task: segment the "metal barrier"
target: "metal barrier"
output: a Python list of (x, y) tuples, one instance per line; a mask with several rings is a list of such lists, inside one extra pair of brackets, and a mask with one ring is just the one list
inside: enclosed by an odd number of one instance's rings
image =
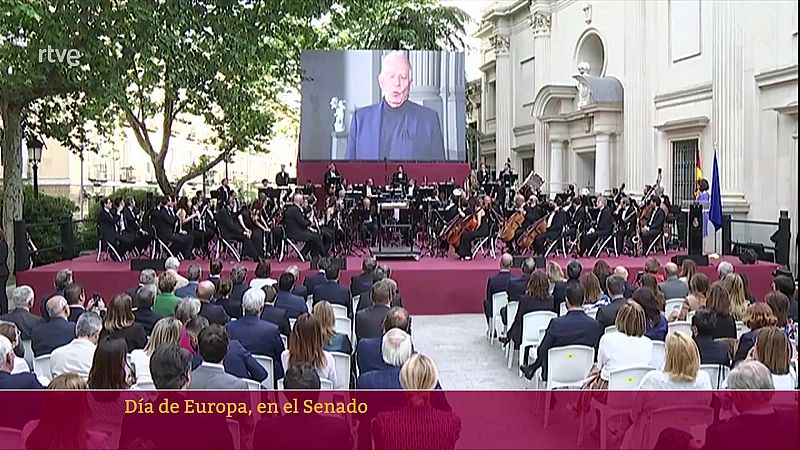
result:
[(782, 265), (789, 266), (790, 260), (791, 241), (790, 220), (788, 216), (788, 211), (782, 210), (777, 222), (738, 219), (734, 219), (729, 215), (723, 215), (722, 238), (722, 254), (738, 256), (747, 249), (753, 249), (757, 254), (759, 260), (772, 262)]
[(20, 221), (14, 221), (15, 251), (15, 271), (23, 271), (38, 265), (72, 259), (79, 255), (83, 251), (92, 250), (97, 244), (97, 224), (95, 219), (85, 219), (75, 220), (68, 216), (58, 221), (51, 222), (27, 223)]

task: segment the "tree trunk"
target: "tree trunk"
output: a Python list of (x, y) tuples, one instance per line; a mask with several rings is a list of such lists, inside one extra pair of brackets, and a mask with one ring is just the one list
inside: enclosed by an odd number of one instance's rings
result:
[[(7, 265), (13, 274), (15, 267), (15, 254), (14, 221), (22, 219), (23, 207), (23, 199), (21, 161), (21, 117), (22, 105), (16, 103), (0, 100), (0, 113), (2, 117), (4, 128), (2, 143), (3, 189), (4, 202), (3, 207), (3, 228), (8, 246), (8, 252)], [(5, 285), (0, 287), (5, 290)]]
[(165, 167), (165, 163), (164, 159), (158, 159), (160, 158), (153, 159), (151, 158), (154, 168), (157, 183), (161, 190), (164, 195), (176, 197), (178, 192), (172, 185), (169, 180), (166, 173)]

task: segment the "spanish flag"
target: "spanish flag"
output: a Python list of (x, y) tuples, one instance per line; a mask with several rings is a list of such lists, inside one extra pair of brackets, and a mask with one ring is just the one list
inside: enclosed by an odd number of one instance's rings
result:
[[(695, 181), (697, 182), (698, 181), (703, 178), (702, 166), (701, 161), (699, 149), (696, 153)], [(699, 193), (699, 192), (697, 188), (697, 183), (696, 183), (694, 193), (696, 199)]]

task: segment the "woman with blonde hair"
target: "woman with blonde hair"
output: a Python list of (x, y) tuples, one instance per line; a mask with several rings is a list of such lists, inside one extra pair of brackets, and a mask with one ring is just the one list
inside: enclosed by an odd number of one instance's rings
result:
[(316, 303), (313, 308), (313, 314), (320, 324), (324, 351), (333, 352), (340, 352), (348, 355), (352, 353), (352, 345), (349, 336), (345, 334), (336, 332), (335, 327), (335, 314), (331, 304), (327, 301), (323, 300)]
[(57, 376), (51, 380), (47, 387), (48, 390), (84, 390), (88, 389), (87, 382), (79, 375), (75, 373), (64, 373)]
[(639, 390), (712, 390), (710, 377), (707, 373), (699, 370), (700, 364), (700, 354), (696, 344), (690, 335), (679, 332), (672, 332), (667, 336), (666, 344), (665, 364), (663, 370), (657, 370), (647, 373), (642, 379), (639, 386)]
[(708, 278), (705, 274), (698, 272), (693, 275), (689, 282), (689, 287), (690, 293), (686, 298), (679, 312), (674, 310), (670, 315), (669, 321), (682, 320), (686, 320), (688, 313), (705, 307), (706, 303), (706, 298), (709, 288), (709, 282)]
[(748, 359), (753, 359), (759, 361), (767, 367), (772, 375), (773, 382), (776, 390), (791, 390), (795, 389), (797, 382), (797, 376), (794, 370), (790, 365), (790, 361), (792, 356), (792, 346), (786, 334), (780, 329), (773, 326), (768, 326), (758, 330), (754, 347), (752, 348)]
[(551, 261), (547, 263), (546, 272), (549, 284), (549, 292), (551, 295), (556, 284), (564, 281), (564, 275), (562, 267), (555, 261)]
[(135, 317), (132, 308), (132, 301), (130, 296), (126, 294), (121, 294), (112, 298), (109, 304), (103, 324), (103, 329), (100, 335), (101, 339), (107, 336), (111, 338), (123, 338), (126, 343), (128, 351), (144, 348), (147, 341), (147, 334), (142, 324), (135, 322)]
[(400, 383), (404, 390), (434, 390), (438, 383), (438, 369), (430, 357), (422, 354), (414, 354), (402, 367), (400, 373)]
[(306, 362), (315, 367), (319, 376), (332, 382), (335, 387), (337, 382), (334, 357), (323, 348), (322, 330), (318, 319), (313, 314), (303, 313), (295, 323), (289, 341), (288, 349), (283, 351), (281, 355), (281, 360), (285, 371), (300, 362)]
[(722, 281), (723, 286), (728, 293), (731, 305), (730, 314), (736, 321), (743, 321), (746, 315), (746, 311), (749, 304), (746, 294), (743, 279), (739, 274), (734, 273), (725, 276)]
[(150, 358), (155, 351), (162, 346), (167, 345), (173, 345), (180, 346), (180, 342), (183, 329), (182, 323), (177, 319), (173, 317), (164, 317), (155, 324), (153, 331), (144, 349), (137, 349), (130, 353), (131, 361), (135, 369), (137, 376), (137, 382), (152, 382), (152, 378), (149, 366)]

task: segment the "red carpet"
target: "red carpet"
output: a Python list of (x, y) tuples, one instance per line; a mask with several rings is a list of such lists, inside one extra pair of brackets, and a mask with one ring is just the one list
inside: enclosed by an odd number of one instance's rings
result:
[[(401, 290), (404, 306), (413, 314), (436, 314), (481, 313), (487, 278), (499, 270), (499, 260), (478, 257), (475, 261), (463, 262), (452, 257), (447, 259), (426, 257), (418, 261), (382, 261), (390, 266)], [(57, 271), (63, 268), (69, 268), (73, 270), (76, 281), (84, 286), (87, 298), (95, 292), (107, 299), (138, 283), (138, 272), (131, 272), (129, 262), (95, 262), (95, 256), (84, 256), (71, 261), (65, 261), (40, 267), (17, 274), (17, 284), (32, 286), (38, 299), (53, 289), (53, 280)], [(724, 257), (735, 266), (736, 271), (747, 275), (754, 295), (761, 300), (769, 291), (775, 264), (763, 262), (748, 266), (743, 265), (734, 257)], [(605, 259), (612, 266), (622, 265), (627, 267), (632, 281), (643, 266), (646, 258), (617, 257)], [(312, 272), (307, 263), (301, 263), (297, 260), (286, 260), (281, 263), (273, 262), (273, 278), (293, 263), (301, 267), (302, 277)], [(361, 258), (350, 257), (348, 261), (348, 269), (341, 274), (341, 281), (349, 285), (350, 278), (360, 272)], [(716, 261), (711, 266), (699, 268), (712, 279), (716, 279)], [(579, 261), (590, 270), (596, 259), (584, 258)], [(248, 270), (248, 278), (252, 278), (255, 263), (243, 262)], [(656, 256), (663, 264), (667, 264), (673, 254)], [(208, 261), (197, 261), (203, 267), (203, 277), (207, 277)], [(181, 273), (185, 275), (186, 268), (194, 261), (182, 261)], [(557, 260), (564, 268), (569, 260), (557, 258)], [(234, 263), (226, 262), (224, 273), (228, 272)]]

